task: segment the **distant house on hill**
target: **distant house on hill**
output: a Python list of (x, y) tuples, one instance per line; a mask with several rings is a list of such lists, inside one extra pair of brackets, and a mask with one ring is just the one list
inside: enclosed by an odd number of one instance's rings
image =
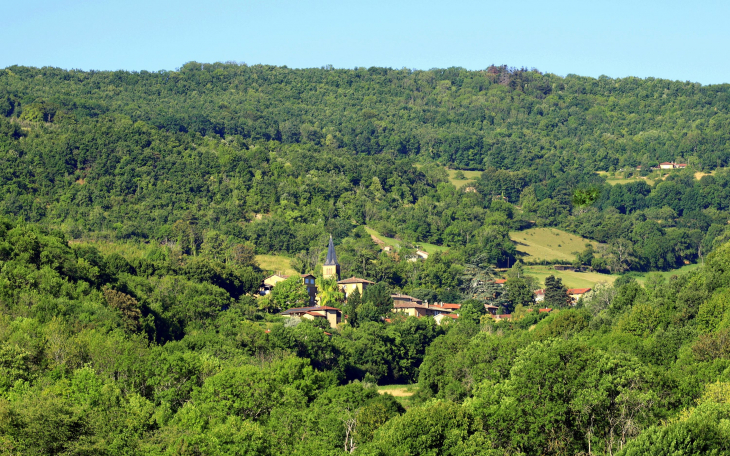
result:
[(505, 279), (496, 279), (494, 282), (495, 284), (501, 286), (499, 287), (504, 287), (506, 283), (507, 280)]
[[(567, 290), (567, 295), (569, 295), (573, 304), (577, 303), (580, 298), (586, 295), (591, 292), (592, 288), (573, 288)], [(540, 302), (544, 301), (545, 297), (545, 289), (534, 290), (535, 297), (535, 301)]]
[(311, 306), (309, 307), (294, 308), (286, 310), (279, 314), (285, 317), (297, 317), (310, 320), (322, 319), (326, 319), (332, 328), (336, 327), (341, 321), (341, 311), (337, 308), (325, 306)]
[(441, 314), (452, 313), (450, 312), (438, 307), (414, 303), (416, 302), (405, 302), (401, 303), (394, 303), (392, 312), (401, 313), (419, 318), (427, 316), (436, 316)]
[(424, 260), (428, 259), (429, 255), (427, 252), (421, 250), (417, 250), (416, 253), (417, 256)]
[(687, 164), (681, 163), (668, 162), (664, 162), (659, 164), (659, 169), (664, 169), (662, 170), (669, 169), (683, 169), (687, 167)]
[(535, 297), (535, 301), (538, 302), (544, 301), (545, 297), (545, 293), (544, 289), (539, 289), (534, 291)]
[(590, 288), (576, 288), (574, 289), (569, 289), (568, 288), (567, 293), (570, 297), (574, 305), (581, 297), (582, 297), (588, 294), (592, 289)]

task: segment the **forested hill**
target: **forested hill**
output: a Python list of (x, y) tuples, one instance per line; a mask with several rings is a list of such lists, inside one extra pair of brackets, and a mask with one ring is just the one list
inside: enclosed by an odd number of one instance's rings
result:
[(703, 86), (699, 84), (656, 79), (561, 76), (494, 66), (480, 72), (457, 68), (417, 71), (382, 68), (338, 69), (292, 69), (285, 67), (189, 62), (177, 71), (135, 72), (68, 71), (55, 68), (9, 67), (0, 71), (0, 115), (55, 124), (85, 123), (93, 119), (122, 116), (173, 132), (193, 132), (224, 137), (239, 136), (247, 140), (275, 140), (284, 143), (304, 143), (367, 154), (423, 155), (456, 167), (478, 169), (493, 167), (513, 170), (541, 165), (560, 169), (605, 170), (627, 166), (649, 165), (682, 157), (699, 169), (728, 165), (730, 158), (730, 84)]

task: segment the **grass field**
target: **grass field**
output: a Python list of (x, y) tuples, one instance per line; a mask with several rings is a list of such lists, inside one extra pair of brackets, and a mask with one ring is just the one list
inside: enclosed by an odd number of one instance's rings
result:
[(553, 228), (532, 228), (527, 230), (511, 232), (510, 235), (511, 240), (517, 244), (517, 249), (522, 255), (523, 261), (541, 261), (545, 260), (550, 261), (558, 260), (570, 262), (576, 257), (572, 252), (576, 252), (584, 250), (587, 243), (598, 245), (595, 241), (591, 241), (583, 237)]
[[(454, 185), (457, 189), (469, 183), (473, 182), (478, 179), (482, 172), (483, 171), (470, 171), (464, 170), (460, 171), (464, 174), (464, 179), (457, 179), (455, 176), (459, 170), (454, 170), (444, 166), (443, 167), (446, 171), (448, 175), (449, 182)], [(424, 165), (418, 163), (413, 165), (417, 168), (419, 168)]]
[[(398, 251), (401, 247), (401, 241), (381, 235), (380, 233), (371, 228), (366, 226), (365, 228), (368, 233), (372, 236), (374, 236), (386, 244), (391, 246)], [(442, 252), (448, 250), (448, 248), (444, 246), (440, 246), (432, 244), (420, 242), (416, 244), (420, 249), (425, 251), (430, 254), (438, 252)]]
[(552, 275), (558, 278), (562, 279), (563, 284), (570, 288), (593, 288), (599, 282), (613, 283), (618, 276), (615, 275), (603, 274), (596, 272), (583, 272), (561, 271), (554, 270), (552, 265), (545, 266), (525, 266), (525, 270), (526, 274), (535, 278), (539, 284), (543, 284), (546, 277)]
[(686, 265), (680, 268), (668, 271), (653, 272), (649, 273), (644, 273), (633, 275), (637, 282), (643, 285), (645, 283), (646, 279), (649, 274), (659, 274), (663, 276), (667, 280), (674, 275), (678, 275), (689, 272), (698, 268), (702, 265), (699, 264), (689, 264), (691, 265)]
[(286, 275), (296, 274), (295, 270), (291, 268), (290, 259), (286, 257), (277, 255), (256, 255), (256, 260), (261, 268), (261, 269), (274, 272), (280, 272)]
[(386, 385), (377, 387), (379, 393), (382, 394), (388, 393), (395, 397), (405, 408), (409, 408), (412, 404), (411, 403), (411, 397), (417, 392), (418, 385), (415, 384), (411, 385)]
[(461, 171), (464, 175), (465, 179), (457, 179), (455, 176), (458, 170), (452, 170), (447, 168), (446, 170), (449, 176), (449, 182), (453, 184), (457, 189), (469, 183), (473, 182), (478, 179), (482, 172), (483, 171)]

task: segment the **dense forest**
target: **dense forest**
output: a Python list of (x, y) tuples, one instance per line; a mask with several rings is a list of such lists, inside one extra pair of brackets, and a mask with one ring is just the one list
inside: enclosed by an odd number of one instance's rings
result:
[[(656, 79), (563, 77), (501, 66), (483, 70), (306, 69), (189, 62), (176, 72), (104, 72), (18, 67), (0, 70), (0, 454), (302, 454), (423, 455), (730, 454), (730, 170), (730, 85), (709, 86)], [(543, 284), (526, 275), (510, 233), (532, 227), (555, 227), (598, 242), (575, 254), (574, 266), (621, 276), (570, 307), (561, 280), (550, 277)], [(305, 320), (282, 318), (277, 312), (308, 302), (298, 278), (280, 283), (266, 298), (256, 295), (264, 275), (255, 255), (276, 254), (287, 257), (298, 272), (320, 274), (328, 235), (335, 239), (343, 277), (358, 276), (377, 283), (344, 301), (326, 280), (317, 283), (331, 304), (342, 309), (348, 320), (336, 328)], [(390, 313), (394, 291), (426, 300), (462, 303), (458, 319), (439, 326), (430, 318), (405, 318)], [(406, 400), (379, 394), (377, 385), (418, 384), (417, 393)], [(454, 186), (446, 170), (480, 170), (480, 176), (463, 188)], [(703, 264), (690, 273), (670, 277), (652, 273), (639, 285), (636, 272), (669, 271), (689, 263)], [(664, 161), (688, 163), (689, 167), (647, 180), (651, 168)], [(374, 243), (367, 228), (400, 242), (400, 249), (387, 253)], [(410, 262), (422, 242), (440, 247), (426, 259)], [(543, 286), (550, 312), (539, 312), (532, 291)], [(486, 302), (513, 319), (496, 322), (484, 312)], [(495, 267), (507, 267), (505, 288), (494, 285)], [(597, 171), (635, 176), (616, 185)]]
[[(139, 259), (104, 254), (86, 244), (68, 244), (62, 234), (32, 224), (2, 220), (0, 228), (0, 448), (3, 454), (315, 455), (407, 455), (728, 454), (730, 438), (730, 242), (713, 252), (701, 268), (666, 281), (658, 274), (643, 287), (627, 275), (578, 304), (549, 314), (517, 309), (512, 320), (492, 322), (481, 301), (465, 301), (458, 320), (438, 327), (432, 318), (396, 317), (382, 321), (383, 284), (367, 289), (360, 306), (348, 299), (348, 312), (358, 320), (334, 330), (309, 321), (287, 321), (260, 308), (249, 292), (257, 268), (198, 259), (182, 266), (159, 250)], [(376, 391), (376, 383), (417, 382), (420, 390), (406, 404)]]
[[(303, 254), (321, 247), (326, 232), (341, 242), (358, 226), (369, 224), (384, 234), (413, 243), (424, 242), (447, 246), (461, 265), (477, 252), (487, 255), (491, 263), (502, 266), (518, 259), (506, 233), (531, 225), (556, 226), (611, 246), (591, 267), (605, 271), (669, 269), (702, 259), (724, 235), (730, 204), (729, 178), (724, 169), (695, 181), (693, 171), (709, 171), (728, 164), (730, 86), (709, 86), (658, 80), (565, 77), (494, 66), (484, 71), (446, 70), (414, 71), (379, 68), (344, 70), (192, 63), (174, 72), (89, 72), (13, 67), (0, 71), (0, 212), (63, 230), (74, 239), (93, 232), (118, 239), (145, 239), (177, 243), (185, 254), (197, 254), (207, 244), (244, 243), (263, 253)], [(651, 186), (643, 182), (611, 186), (593, 171), (641, 165), (645, 170), (663, 160), (687, 161), (691, 167)], [(484, 170), (473, 194), (451, 187), (442, 165)], [(392, 287), (417, 286), (394, 277)]]

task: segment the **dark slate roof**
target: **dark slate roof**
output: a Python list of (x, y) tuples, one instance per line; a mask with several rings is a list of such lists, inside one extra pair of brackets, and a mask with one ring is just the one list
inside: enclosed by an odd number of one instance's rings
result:
[(324, 263), (325, 266), (339, 265), (337, 261), (337, 259), (333, 242), (332, 236), (330, 236), (327, 254), (326, 259)]

